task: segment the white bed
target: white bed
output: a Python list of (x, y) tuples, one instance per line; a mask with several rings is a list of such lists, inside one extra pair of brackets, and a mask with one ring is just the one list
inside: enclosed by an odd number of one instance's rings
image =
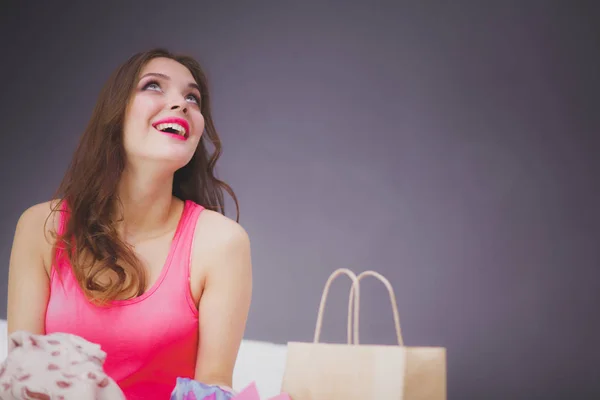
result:
[[(262, 398), (267, 399), (280, 393), (280, 389), (283, 376), (286, 354), (286, 346), (272, 343), (250, 340), (243, 340), (238, 356), (233, 378), (233, 385), (234, 389), (239, 390), (243, 388), (251, 382), (255, 381)], [(0, 320), (0, 361), (4, 360), (6, 356), (7, 346), (7, 341), (6, 320)]]

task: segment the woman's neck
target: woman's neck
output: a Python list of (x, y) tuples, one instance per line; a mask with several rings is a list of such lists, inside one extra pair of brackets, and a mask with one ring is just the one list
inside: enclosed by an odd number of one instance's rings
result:
[(172, 194), (173, 174), (149, 174), (147, 170), (142, 173), (138, 170), (126, 169), (122, 174), (118, 190), (119, 203), (117, 211), (119, 216), (118, 229), (124, 238), (136, 241), (162, 233), (169, 224), (174, 212), (179, 204)]

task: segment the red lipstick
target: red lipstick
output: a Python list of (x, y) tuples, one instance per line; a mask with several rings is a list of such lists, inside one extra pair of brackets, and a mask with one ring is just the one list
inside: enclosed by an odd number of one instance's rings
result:
[(176, 139), (182, 140), (186, 140), (189, 136), (189, 123), (185, 119), (181, 118), (173, 117), (162, 119), (153, 123), (152, 126), (156, 129), (161, 133), (168, 135)]

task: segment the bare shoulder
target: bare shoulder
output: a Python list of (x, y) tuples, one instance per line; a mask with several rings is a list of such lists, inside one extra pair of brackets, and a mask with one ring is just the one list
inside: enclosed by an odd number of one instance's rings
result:
[(240, 250), (250, 246), (250, 241), (249, 236), (244, 228), (237, 222), (217, 212), (210, 210), (204, 210), (198, 219), (196, 230), (196, 236), (202, 239), (195, 242), (200, 246), (208, 245), (215, 250), (227, 250), (227, 251), (239, 249)]
[(192, 250), (191, 281), (191, 292), (197, 306), (209, 282), (213, 283), (212, 287), (221, 290), (236, 281), (250, 291), (252, 284), (252, 267), (250, 249), (250, 242), (247, 232), (240, 224), (217, 212), (205, 209), (200, 215), (196, 225), (194, 242)]
[(46, 201), (48, 202), (39, 203), (31, 206), (24, 211), (19, 218), (17, 225), (19, 229), (28, 231), (28, 233), (37, 233), (39, 234), (47, 232), (56, 228), (56, 223), (58, 219), (53, 211), (56, 206), (56, 201)]
[(56, 208), (57, 201), (48, 201), (33, 205), (24, 210), (20, 216), (17, 223), (15, 235), (15, 242), (23, 240), (29, 242), (29, 246), (32, 251), (37, 252), (43, 257), (45, 262), (50, 259), (53, 242), (53, 238), (52, 233), (55, 232), (58, 225), (58, 213), (52, 211)]
[(239, 278), (250, 282), (252, 273), (251, 253), (249, 236), (244, 228), (237, 222), (217, 212), (209, 210), (203, 210), (197, 222), (193, 251), (192, 278), (193, 286), (192, 290), (197, 300), (207, 280), (217, 281), (222, 279)]

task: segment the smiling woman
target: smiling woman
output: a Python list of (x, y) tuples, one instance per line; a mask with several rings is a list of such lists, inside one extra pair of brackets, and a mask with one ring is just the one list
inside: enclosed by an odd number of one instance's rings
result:
[[(68, 332), (100, 345), (107, 354), (105, 370), (120, 386), (128, 399), (168, 398), (178, 377), (189, 377), (204, 383), (231, 386), (233, 369), (245, 328), (252, 292), (252, 273), (249, 238), (239, 223), (224, 216), (223, 191), (229, 192), (237, 205), (237, 199), (229, 186), (215, 177), (213, 171), (222, 147), (212, 120), (209, 93), (204, 74), (195, 60), (159, 49), (137, 54), (117, 69), (105, 85), (55, 200), (32, 206), (19, 219), (12, 249), (9, 272), (8, 331), (24, 330), (37, 334)], [(209, 155), (206, 143), (211, 143), (215, 150)]]

